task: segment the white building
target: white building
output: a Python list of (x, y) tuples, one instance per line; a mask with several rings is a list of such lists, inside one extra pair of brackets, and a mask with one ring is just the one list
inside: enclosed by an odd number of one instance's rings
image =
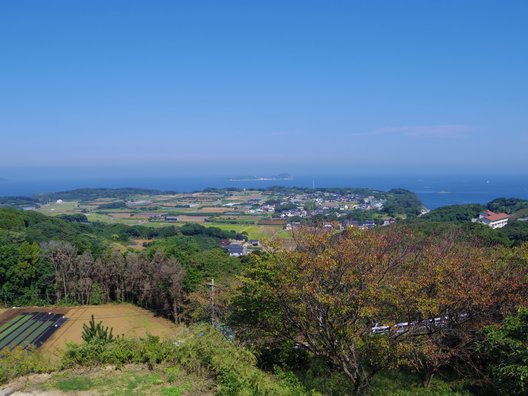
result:
[(487, 210), (479, 214), (477, 221), (490, 227), (494, 229), (501, 228), (507, 225), (510, 216), (505, 213), (495, 213), (489, 210)]

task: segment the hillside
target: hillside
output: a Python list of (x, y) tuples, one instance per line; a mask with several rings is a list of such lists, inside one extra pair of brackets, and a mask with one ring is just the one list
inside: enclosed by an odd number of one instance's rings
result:
[[(143, 395), (244, 395), (309, 396), (331, 394), (344, 396), (352, 393), (353, 389), (346, 379), (317, 362), (313, 362), (313, 374), (301, 380), (294, 373), (277, 367), (272, 374), (256, 367), (256, 356), (235, 343), (228, 341), (219, 333), (199, 327), (175, 340), (162, 341), (154, 337), (139, 339), (128, 338), (102, 344), (87, 343), (68, 346), (61, 362), (53, 364), (45, 361), (38, 355), (19, 352), (5, 356), (0, 372), (0, 384), (4, 382), (3, 388), (16, 395), (45, 392), (52, 396), (82, 394)], [(403, 396), (423, 395), (428, 396), (442, 395), (453, 396), (460, 394), (450, 390), (446, 383), (436, 380), (427, 391), (422, 388), (419, 378), (413, 375), (384, 373), (373, 382), (370, 395), (381, 395), (396, 392)], [(18, 375), (31, 372), (37, 373), (6, 382), (16, 371)]]
[[(495, 369), (510, 359), (522, 361), (523, 347), (515, 354), (507, 353), (497, 334), (518, 344), (515, 324), (523, 325), (528, 284), (524, 273), (528, 262), (523, 221), (516, 220), (502, 230), (470, 222), (481, 206), (444, 207), (423, 216), (407, 215), (373, 228), (339, 227), (326, 223), (300, 223), (289, 232), (291, 244), (251, 242), (258, 246), (241, 257), (231, 256), (221, 247), (227, 243), (241, 243), (247, 235), (198, 224), (144, 226), (87, 221), (87, 214), (60, 212), (54, 216), (6, 208), (0, 209), (0, 301), (9, 308), (0, 313), (0, 381), (23, 391), (156, 394), (285, 395), (387, 395), (436, 395), (501, 394), (517, 385)], [(416, 208), (414, 198), (405, 191), (393, 190), (384, 199), (348, 191), (296, 192), (288, 203), (270, 193), (260, 205), (273, 207), (282, 213), (295, 209), (313, 213), (324, 207), (342, 213), (345, 206), (358, 205), (354, 210), (381, 215), (383, 207)], [(196, 193), (203, 206), (198, 209), (257, 205), (261, 195), (248, 191), (218, 195), (214, 193)], [(47, 208), (77, 208), (74, 203), (59, 203)], [(301, 209), (291, 203), (304, 198)], [(515, 200), (515, 213), (524, 211)], [(42, 373), (18, 381), (16, 377)], [(112, 202), (98, 201), (97, 207)]]

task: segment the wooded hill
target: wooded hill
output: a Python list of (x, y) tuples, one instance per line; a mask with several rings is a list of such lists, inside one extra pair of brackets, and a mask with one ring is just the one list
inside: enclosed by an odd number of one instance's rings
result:
[[(7, 305), (48, 304), (66, 303), (75, 304), (98, 303), (113, 301), (129, 301), (148, 308), (163, 310), (167, 316), (175, 316), (184, 299), (181, 293), (190, 293), (213, 276), (220, 279), (232, 277), (240, 269), (240, 260), (228, 256), (218, 244), (223, 239), (244, 237), (236, 233), (197, 225), (187, 225), (180, 228), (172, 226), (158, 228), (97, 223), (86, 224), (42, 215), (35, 212), (10, 209), (0, 209), (0, 301)], [(126, 242), (132, 238), (152, 240), (141, 253), (127, 248)], [(179, 308), (172, 307), (177, 302)]]
[[(484, 205), (473, 204), (444, 206), (431, 211), (425, 215), (407, 222), (415, 228), (430, 232), (435, 228), (447, 223), (451, 224), (456, 228), (462, 230), (464, 235), (476, 237), (487, 240), (491, 243), (499, 243), (506, 246), (519, 245), (528, 240), (528, 221), (523, 221), (524, 217), (528, 218), (528, 200), (513, 198), (498, 198)], [(485, 225), (479, 224), (471, 223), (472, 219), (478, 218), (479, 213), (487, 209), (497, 212), (504, 212), (510, 214), (510, 221), (506, 227), (499, 229), (491, 229)]]

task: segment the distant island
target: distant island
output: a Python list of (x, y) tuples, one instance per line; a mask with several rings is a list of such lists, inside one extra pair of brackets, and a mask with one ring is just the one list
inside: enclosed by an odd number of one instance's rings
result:
[(269, 176), (240, 176), (228, 179), (230, 180), (228, 181), (276, 181), (293, 180), (293, 176), (289, 174), (285, 173), (281, 173), (281, 174)]

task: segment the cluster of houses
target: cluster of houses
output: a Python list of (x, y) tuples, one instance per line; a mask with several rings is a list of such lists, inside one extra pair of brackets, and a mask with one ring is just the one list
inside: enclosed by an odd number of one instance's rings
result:
[[(354, 210), (379, 210), (383, 209), (385, 200), (371, 196), (363, 196), (358, 194), (348, 193), (340, 194), (321, 191), (312, 191), (314, 192), (292, 193), (285, 194), (280, 202), (274, 204), (267, 202), (262, 202), (258, 199), (246, 202), (246, 207), (241, 206), (239, 209), (244, 210), (246, 214), (253, 215), (260, 215), (266, 213), (275, 213), (276, 216), (282, 218), (289, 218), (296, 217), (303, 218), (311, 216), (334, 214), (338, 217), (342, 216), (346, 212)], [(284, 205), (295, 206), (279, 212), (279, 208)], [(308, 211), (307, 206), (312, 206)]]
[[(380, 226), (386, 226), (394, 224), (398, 221), (394, 218), (386, 218), (380, 223), (373, 221), (361, 221), (351, 220), (347, 219), (342, 221), (336, 225), (332, 223), (324, 223), (323, 226), (325, 228), (338, 229), (342, 230), (346, 227), (352, 227), (357, 228), (361, 230), (365, 230), (374, 228)], [(301, 227), (302, 223), (300, 222), (289, 222), (284, 226), (284, 230), (289, 231), (296, 229)]]

